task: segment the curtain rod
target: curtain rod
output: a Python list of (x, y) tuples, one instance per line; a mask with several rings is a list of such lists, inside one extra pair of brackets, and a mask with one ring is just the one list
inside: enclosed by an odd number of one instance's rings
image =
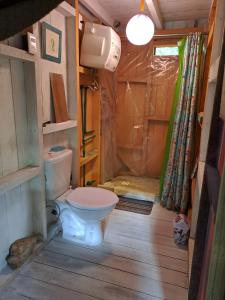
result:
[(203, 35), (208, 35), (208, 32), (203, 32), (197, 31), (195, 32), (182, 33), (166, 34), (156, 34), (152, 37), (174, 37), (172, 36), (176, 37), (179, 36), (177, 37), (182, 36), (186, 36), (190, 34), (199, 32), (200, 33)]

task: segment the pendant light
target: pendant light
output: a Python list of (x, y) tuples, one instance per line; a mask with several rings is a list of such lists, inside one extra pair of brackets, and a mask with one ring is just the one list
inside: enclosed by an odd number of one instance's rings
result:
[[(154, 25), (151, 19), (146, 15), (142, 13), (141, 13), (132, 17), (129, 21), (126, 27), (126, 34), (128, 39), (132, 44), (137, 45), (144, 45), (150, 42), (150, 41), (153, 37), (154, 33)], [(143, 12), (144, 10), (144, 0), (141, 0), (140, 7), (140, 11)]]

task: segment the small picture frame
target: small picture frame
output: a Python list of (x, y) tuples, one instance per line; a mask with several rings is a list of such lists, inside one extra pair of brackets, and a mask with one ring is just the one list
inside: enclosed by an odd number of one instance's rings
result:
[(45, 22), (43, 22), (41, 26), (42, 26), (42, 58), (43, 58), (50, 61), (58, 63), (61, 63), (61, 59), (62, 41), (62, 31)]

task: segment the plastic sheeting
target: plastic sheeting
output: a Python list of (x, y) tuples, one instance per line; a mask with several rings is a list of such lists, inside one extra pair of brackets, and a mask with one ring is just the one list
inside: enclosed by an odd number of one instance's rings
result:
[(122, 53), (120, 62), (116, 72), (114, 74), (102, 71), (100, 76), (101, 90), (102, 111), (103, 175), (103, 181), (110, 179), (122, 172), (127, 172), (132, 175), (139, 176), (145, 176), (159, 178), (161, 170), (165, 147), (166, 137), (171, 110), (178, 68), (178, 57), (172, 56), (164, 56), (162, 57), (153, 55), (154, 42), (146, 46), (134, 46), (126, 41), (122, 41)]

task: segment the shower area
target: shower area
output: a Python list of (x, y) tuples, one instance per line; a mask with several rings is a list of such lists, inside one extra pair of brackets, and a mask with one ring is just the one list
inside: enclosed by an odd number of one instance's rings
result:
[(106, 71), (101, 71), (100, 75), (101, 99), (101, 124), (101, 181), (105, 183), (100, 186), (114, 191), (117, 195), (128, 198), (155, 202), (159, 197), (160, 176), (163, 168), (163, 160), (165, 153), (167, 133), (171, 114), (173, 107), (173, 100), (178, 69), (177, 39), (161, 40), (154, 40), (149, 44), (145, 46), (134, 46), (125, 39), (122, 39), (122, 51), (120, 63), (115, 73), (111, 73)]

